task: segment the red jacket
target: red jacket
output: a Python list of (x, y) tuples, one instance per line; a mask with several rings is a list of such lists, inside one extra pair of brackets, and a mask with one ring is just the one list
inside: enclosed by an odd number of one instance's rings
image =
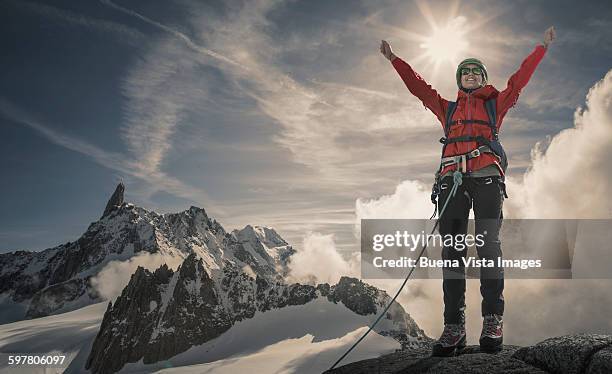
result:
[[(517, 72), (512, 75), (508, 81), (507, 87), (501, 92), (491, 85), (484, 86), (469, 93), (459, 90), (456, 101), (457, 105), (452, 120), (474, 119), (488, 121), (488, 117), (484, 103), (487, 99), (497, 97), (497, 125), (498, 131), (508, 110), (516, 104), (520, 92), (527, 84), (539, 63), (545, 55), (546, 49), (543, 45), (538, 45), (523, 62)], [(426, 107), (432, 111), (437, 117), (444, 130), (446, 114), (449, 102), (443, 98), (417, 73), (405, 62), (399, 58), (395, 58), (392, 63), (411, 93), (420, 99)], [(472, 123), (465, 124), (459, 123), (451, 127), (449, 138), (461, 136), (476, 136), (481, 135), (492, 140), (491, 130), (487, 125)], [(485, 153), (478, 157), (468, 160), (467, 165), (468, 172), (480, 169), (491, 164), (495, 164), (503, 176), (502, 170), (495, 155), (489, 153)], [(443, 157), (468, 153), (479, 146), (475, 141), (450, 143), (446, 147)], [(445, 167), (441, 172), (441, 176), (449, 170), (456, 170), (457, 164)]]

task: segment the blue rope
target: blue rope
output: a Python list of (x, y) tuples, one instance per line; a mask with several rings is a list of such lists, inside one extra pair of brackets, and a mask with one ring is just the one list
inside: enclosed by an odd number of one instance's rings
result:
[[(386, 313), (391, 306), (395, 301), (401, 292), (416, 267), (412, 267), (402, 284), (393, 298), (370, 326), (366, 332), (331, 366), (329, 370), (333, 370), (362, 340), (369, 334)], [(453, 175), (453, 186), (441, 210), (438, 218), (430, 234), (431, 235), (435, 231), (444, 212), (451, 198), (454, 197), (458, 188), (462, 183), (462, 173), (459, 171), (455, 171)], [(418, 256), (416, 261), (418, 262), (428, 245), (428, 241), (426, 241)]]

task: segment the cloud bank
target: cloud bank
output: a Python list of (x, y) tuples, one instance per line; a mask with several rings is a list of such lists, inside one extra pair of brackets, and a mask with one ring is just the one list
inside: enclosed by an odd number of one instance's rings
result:
[(339, 280), (341, 276), (346, 276), (359, 277), (359, 254), (355, 253), (347, 260), (342, 257), (335, 245), (333, 235), (325, 235), (315, 232), (311, 232), (304, 237), (303, 248), (293, 255), (289, 264), (289, 272), (286, 279), (290, 282), (297, 282), (309, 284), (327, 283), (332, 284), (336, 284)]
[(602, 80), (598, 82), (589, 90), (584, 108), (578, 108), (574, 115), (574, 127), (562, 131), (551, 139), (545, 152), (539, 144), (532, 152), (532, 164), (521, 180), (512, 180), (508, 188), (515, 198), (509, 199), (507, 207), (511, 217), (522, 218), (612, 218), (611, 182), (612, 178), (612, 114), (612, 71), (609, 71)]

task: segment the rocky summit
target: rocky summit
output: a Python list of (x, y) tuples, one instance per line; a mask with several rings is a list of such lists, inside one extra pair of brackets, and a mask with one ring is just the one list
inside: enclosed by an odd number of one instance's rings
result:
[(490, 374), (494, 373), (505, 374), (607, 374), (612, 373), (612, 335), (582, 334), (550, 338), (532, 346), (520, 347), (506, 345), (502, 351), (496, 354), (482, 353), (478, 346), (468, 346), (453, 358), (430, 357), (431, 347), (423, 346), (413, 347), (377, 358), (355, 362), (324, 372), (328, 374), (368, 374), (372, 373), (389, 374), (434, 374), (451, 373)]
[(103, 217), (111, 213), (115, 209), (119, 208), (124, 202), (124, 197), (125, 187), (123, 183), (119, 183), (116, 188), (114, 192), (108, 202), (102, 216)]

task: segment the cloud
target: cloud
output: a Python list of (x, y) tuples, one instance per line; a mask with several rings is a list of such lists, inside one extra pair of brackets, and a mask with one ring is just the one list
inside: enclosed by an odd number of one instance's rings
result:
[[(209, 86), (203, 80), (193, 78), (200, 76), (194, 69), (203, 64), (202, 56), (224, 64), (237, 64), (232, 60), (199, 45), (182, 33), (131, 10), (106, 0), (100, 0), (103, 4), (168, 32), (172, 37), (181, 39), (184, 43), (180, 46), (168, 38), (163, 38), (157, 43), (152, 43), (145, 56), (130, 68), (128, 75), (124, 80), (123, 93), (127, 96), (126, 117), (121, 133), (132, 157), (120, 153), (108, 152), (93, 144), (58, 132), (32, 119), (30, 115), (16, 108), (6, 100), (2, 100), (0, 109), (11, 118), (36, 130), (56, 144), (92, 157), (95, 161), (124, 175), (129, 175), (145, 180), (150, 187), (143, 189), (150, 196), (161, 190), (205, 205), (213, 211), (223, 212), (202, 189), (190, 186), (162, 170), (164, 158), (172, 147), (172, 138), (179, 122), (191, 108), (197, 108), (206, 99), (203, 87)], [(140, 41), (145, 35), (134, 28), (110, 21), (100, 20), (65, 10), (37, 3), (21, 2), (13, 4), (44, 16), (116, 35), (119, 41)]]
[[(205, 205), (212, 211), (223, 212), (202, 189), (193, 187), (166, 173), (161, 168), (163, 160), (171, 146), (171, 138), (179, 121), (189, 107), (197, 107), (200, 100), (205, 99), (200, 94), (205, 84), (192, 78), (198, 74), (192, 70), (200, 61), (184, 54), (182, 50), (166, 39), (156, 44), (142, 62), (133, 66), (125, 82), (124, 93), (128, 96), (126, 114), (127, 119), (122, 130), (123, 137), (133, 157), (117, 152), (109, 152), (89, 142), (59, 132), (33, 119), (31, 115), (16, 107), (7, 100), (0, 98), (0, 110), (8, 117), (37, 131), (56, 144), (91, 157), (96, 162), (121, 174), (136, 177), (145, 181), (150, 187), (143, 189), (149, 196), (161, 190)], [(95, 19), (65, 10), (41, 4), (22, 2), (13, 4), (25, 9), (56, 19), (100, 31), (118, 35), (120, 41), (136, 41), (143, 38), (143, 34), (133, 28), (114, 22)], [(189, 38), (165, 26), (109, 1), (101, 1), (106, 5), (138, 18), (182, 38), (188, 46), (199, 53), (226, 63), (233, 63), (224, 57), (197, 45)], [(188, 73), (177, 74), (180, 70)]]
[[(324, 193), (331, 199), (350, 201), (356, 188), (377, 194), (387, 190), (408, 170), (417, 178), (426, 179), (425, 168), (438, 154), (440, 148), (431, 146), (442, 132), (435, 118), (419, 101), (411, 97), (388, 62), (377, 53), (378, 35), (390, 33), (388, 28), (376, 29), (376, 35), (371, 35), (374, 24), (384, 25), (384, 18), (375, 16), (351, 16), (349, 22), (325, 21), (319, 31), (306, 31), (293, 28), (285, 35), (275, 33), (277, 15), (289, 10), (286, 3), (275, 1), (256, 1), (228, 5), (225, 13), (206, 12), (195, 7), (189, 13), (190, 32), (182, 32), (150, 17), (107, 0), (102, 0), (104, 5), (164, 31), (166, 35), (150, 47), (140, 61), (129, 68), (123, 88), (126, 97), (125, 116), (121, 134), (134, 161), (146, 173), (157, 173), (172, 160), (168, 160), (171, 151), (185, 157), (186, 149), (176, 149), (186, 136), (181, 125), (208, 120), (206, 112), (194, 114), (212, 96), (208, 89), (218, 83), (207, 80), (203, 70), (212, 70), (222, 75), (228, 92), (243, 101), (254, 100), (265, 121), (273, 123), (277, 127), (271, 137), (275, 144), (290, 152), (286, 165), (297, 164), (307, 170), (299, 174), (277, 169), (272, 173), (244, 176), (243, 180), (268, 190), (266, 183), (296, 185), (309, 192)], [(268, 216), (278, 215), (276, 201), (269, 203)], [(367, 50), (361, 40), (376, 40)], [(263, 125), (258, 117), (250, 126)], [(456, 88), (451, 81), (449, 92), (456, 93)], [(294, 198), (294, 192), (287, 190), (285, 195)], [(417, 64), (417, 68), (426, 68), (428, 64)], [(226, 217), (235, 223), (236, 217)], [(234, 214), (243, 214), (239, 208)], [(212, 145), (205, 148), (211, 153)]]
[[(585, 108), (578, 108), (574, 115), (575, 126), (554, 136), (545, 151), (535, 148), (532, 155), (532, 166), (521, 180), (514, 180), (510, 187), (517, 199), (510, 199), (509, 211), (513, 216), (533, 218), (578, 218), (582, 219), (595, 218), (611, 219), (612, 215), (611, 193), (612, 171), (609, 161), (612, 157), (612, 69), (588, 91)], [(612, 312), (612, 297), (609, 292), (612, 280), (512, 280), (507, 287), (506, 299), (514, 305), (511, 310), (530, 309), (530, 318), (526, 319), (518, 313), (512, 313), (505, 319), (512, 328), (510, 337), (517, 342), (531, 342), (553, 335), (587, 332), (608, 333), (612, 327), (609, 316)]]
[(174, 257), (162, 255), (157, 253), (153, 254), (147, 252), (143, 252), (125, 261), (111, 261), (95, 276), (90, 279), (91, 284), (103, 299), (113, 301), (116, 297), (120, 295), (134, 273), (139, 266), (151, 271), (154, 271), (162, 265), (167, 264), (169, 268), (176, 270), (184, 259), (179, 257)]
[(314, 232), (310, 232), (304, 237), (303, 248), (293, 255), (289, 264), (289, 272), (286, 279), (290, 282), (298, 282), (310, 284), (324, 283), (335, 284), (338, 282), (341, 276), (346, 276), (359, 277), (359, 254), (355, 253), (347, 261), (337, 250), (334, 241), (333, 235), (324, 235)]
[[(341, 190), (341, 184), (354, 184), (356, 180), (364, 180), (373, 166), (365, 162), (377, 154), (401, 155), (396, 146), (385, 141), (367, 142), (367, 147), (347, 143), (345, 139), (361, 139), (372, 136), (389, 139), (405, 138), (405, 130), (430, 128), (433, 121), (419, 102), (405, 104), (399, 112), (396, 107), (401, 100), (394, 94), (388, 94), (369, 83), (362, 86), (325, 80), (326, 84), (301, 82), (290, 75), (280, 59), (292, 51), (298, 51), (295, 34), (286, 41), (280, 41), (265, 29), (272, 24), (267, 18), (270, 11), (280, 9), (285, 5), (275, 1), (253, 1), (240, 6), (229, 6), (227, 18), (193, 11), (194, 37), (189, 35), (152, 18), (108, 0), (101, 0), (102, 4), (155, 27), (167, 33), (167, 37), (152, 45), (141, 60), (130, 67), (124, 82), (123, 92), (126, 97), (125, 116), (121, 134), (137, 167), (144, 173), (153, 175), (160, 174), (166, 158), (171, 150), (181, 122), (207, 99), (207, 88), (215, 85), (202, 78), (201, 68), (213, 66), (226, 74), (240, 91), (256, 101), (261, 111), (281, 125), (281, 131), (272, 138), (280, 145), (290, 150), (293, 155), (293, 160), (315, 170), (320, 176), (318, 181)], [(313, 45), (317, 54), (331, 44), (340, 46), (335, 36), (355, 35), (352, 23), (333, 23), (338, 30), (326, 30), (325, 35), (336, 35), (322, 40), (298, 37), (298, 39)], [(388, 77), (394, 73), (379, 55), (368, 66), (384, 67)], [(403, 162), (402, 157), (396, 157), (398, 166)], [(352, 162), (355, 167), (347, 168), (346, 164)], [(411, 116), (413, 121), (402, 120)], [(378, 135), (382, 129), (386, 133)]]
[[(406, 155), (402, 156), (397, 147), (381, 140), (383, 136), (387, 139), (405, 139), (411, 131), (436, 130), (435, 121), (418, 101), (404, 103), (398, 95), (386, 93), (384, 87), (380, 88), (380, 80), (371, 75), (373, 71), (384, 72), (385, 77), (393, 77), (394, 71), (381, 56), (366, 57), (368, 61), (354, 61), (349, 64), (355, 75), (360, 75), (361, 84), (342, 83), (319, 79), (314, 74), (309, 80), (301, 80), (287, 70), (294, 70), (283, 62), (283, 58), (295, 51), (295, 37), (291, 36), (284, 40), (266, 32), (273, 24), (267, 17), (272, 10), (282, 10), (283, 6), (273, 1), (246, 2), (246, 4), (224, 21), (215, 20), (215, 33), (208, 39), (211, 48), (237, 61), (244, 69), (237, 69), (233, 66), (220, 66), (226, 75), (230, 77), (242, 93), (255, 100), (260, 110), (280, 126), (280, 131), (272, 137), (276, 143), (291, 152), (293, 162), (306, 166), (318, 175), (317, 184), (331, 186), (340, 191), (344, 185), (367, 179), (371, 170), (365, 162), (380, 154), (385, 154), (389, 160), (405, 161)], [(325, 30), (342, 38), (356, 37), (353, 26), (346, 24), (334, 24), (335, 29)], [(327, 51), (327, 47), (338, 43), (335, 37), (328, 40), (319, 40), (315, 54)], [(365, 143), (352, 143), (351, 137), (359, 142), (363, 139), (370, 139)], [(332, 55), (338, 52), (338, 48), (331, 48), (328, 52)], [(302, 41), (307, 44), (312, 40), (304, 37)], [(379, 139), (371, 139), (380, 135)]]
[(396, 188), (393, 194), (387, 195), (372, 199), (357, 199), (355, 206), (355, 210), (356, 218), (358, 222), (362, 219), (369, 219), (386, 218), (393, 219), (428, 218), (432, 214), (434, 205), (430, 202), (431, 186), (427, 186), (420, 182), (407, 180), (400, 183)]
[(197, 76), (194, 70), (196, 63), (192, 56), (186, 55), (184, 48), (175, 44), (173, 40), (165, 38), (149, 50), (141, 60), (130, 68), (127, 76), (124, 80), (123, 92), (126, 97), (124, 113), (126, 118), (122, 125), (121, 134), (133, 157), (140, 163), (144, 170), (155, 172), (161, 169), (162, 163), (168, 152), (172, 147), (171, 138), (190, 107), (195, 107), (198, 100), (205, 100), (206, 92), (201, 88), (207, 86), (202, 78), (193, 78)]
[[(167, 33), (168, 36), (155, 43), (138, 62), (130, 67), (128, 74), (123, 80), (123, 93), (126, 97), (125, 120), (122, 125), (121, 134), (133, 158), (145, 174), (166, 176), (162, 169), (164, 160), (173, 146), (173, 139), (181, 122), (187, 120), (190, 113), (197, 112), (203, 103), (209, 102), (207, 90), (216, 84), (207, 81), (206, 74), (202, 74), (201, 66), (231, 66), (239, 70), (244, 68), (230, 58), (196, 42), (186, 34), (133, 10), (121, 6), (109, 0), (101, 0), (102, 4), (127, 15), (134, 17)], [(191, 198), (199, 203), (205, 203), (209, 209), (223, 213), (202, 190), (192, 189), (189, 194)], [(173, 179), (175, 184), (184, 191), (187, 187), (177, 179)], [(183, 42), (177, 44), (176, 38)]]
[[(126, 120), (122, 129), (122, 136), (134, 157), (138, 159), (146, 170), (155, 172), (159, 170), (165, 157), (172, 146), (172, 137), (175, 133), (180, 121), (184, 119), (189, 111), (199, 106), (207, 99), (206, 88), (214, 85), (204, 80), (198, 68), (202, 65), (230, 65), (239, 69), (243, 69), (240, 64), (228, 57), (199, 44), (186, 34), (133, 10), (121, 6), (109, 0), (101, 0), (102, 4), (120, 12), (136, 18), (167, 33), (169, 37), (163, 39), (150, 49), (141, 61), (133, 66), (124, 81), (124, 93), (127, 97)], [(179, 39), (182, 43), (178, 46), (174, 39)]]
[(185, 42), (187, 46), (196, 51), (202, 53), (218, 60), (224, 63), (229, 63), (234, 65), (238, 65), (235, 61), (214, 51), (201, 46), (196, 43), (188, 36), (178, 31), (159, 22), (153, 20), (133, 10), (120, 6), (109, 0), (100, 0), (101, 3), (128, 15), (135, 17), (149, 24), (159, 28), (169, 33)]
[[(307, 190), (330, 191), (330, 198), (342, 194), (347, 202), (348, 188), (367, 183), (383, 188), (388, 184), (388, 176), (372, 177), (381, 166), (372, 159), (385, 154), (387, 169), (403, 169), (407, 163), (419, 163), (428, 153), (426, 146), (413, 148), (419, 155), (411, 158), (402, 146), (427, 132), (440, 131), (434, 117), (416, 100), (405, 102), (403, 97), (380, 86), (380, 79), (372, 75), (372, 71), (382, 71), (388, 79), (385, 85), (397, 83), (394, 71), (381, 56), (368, 54), (362, 64), (350, 64), (354, 75), (359, 77), (359, 84), (316, 78), (299, 80), (282, 60), (293, 53), (301, 53), (304, 43), (312, 46), (311, 57), (321, 53), (331, 45), (342, 46), (338, 38), (356, 38), (354, 23), (332, 22), (334, 29), (326, 29), (322, 40), (292, 33), (286, 40), (268, 32), (275, 25), (267, 18), (272, 11), (283, 10), (284, 4), (274, 1), (252, 1), (239, 6), (229, 6), (225, 17), (199, 11), (190, 12), (194, 31), (188, 35), (142, 14), (109, 1), (102, 1), (105, 5), (150, 24), (166, 32), (167, 36), (151, 47), (138, 63), (130, 67), (123, 87), (126, 98), (125, 115), (122, 136), (133, 157), (142, 169), (151, 172), (161, 169), (177, 138), (185, 137), (180, 126), (185, 122), (206, 121), (207, 117), (204, 112), (188, 117), (210, 99), (208, 89), (217, 83), (208, 81), (202, 71), (210, 68), (223, 74), (225, 86), (238, 91), (232, 95), (254, 100), (259, 110), (279, 128), (271, 137), (276, 144), (290, 151), (289, 163), (303, 164), (309, 172), (302, 177), (292, 176), (291, 183)], [(260, 177), (256, 182), (260, 184), (276, 179), (287, 181), (287, 177), (276, 173)], [(401, 83), (396, 86), (406, 95)], [(231, 221), (237, 221), (237, 217), (227, 217)], [(244, 214), (242, 208), (235, 214)], [(276, 209), (270, 216), (278, 214)]]
[(507, 201), (508, 217), (527, 218), (610, 218), (612, 214), (612, 190), (610, 186), (612, 181), (612, 167), (609, 162), (612, 158), (612, 69), (588, 91), (585, 108), (578, 108), (574, 115), (575, 127), (562, 131), (551, 139), (545, 153), (537, 146), (533, 149), (530, 169), (519, 179), (509, 180), (509, 190), (513, 197)]

